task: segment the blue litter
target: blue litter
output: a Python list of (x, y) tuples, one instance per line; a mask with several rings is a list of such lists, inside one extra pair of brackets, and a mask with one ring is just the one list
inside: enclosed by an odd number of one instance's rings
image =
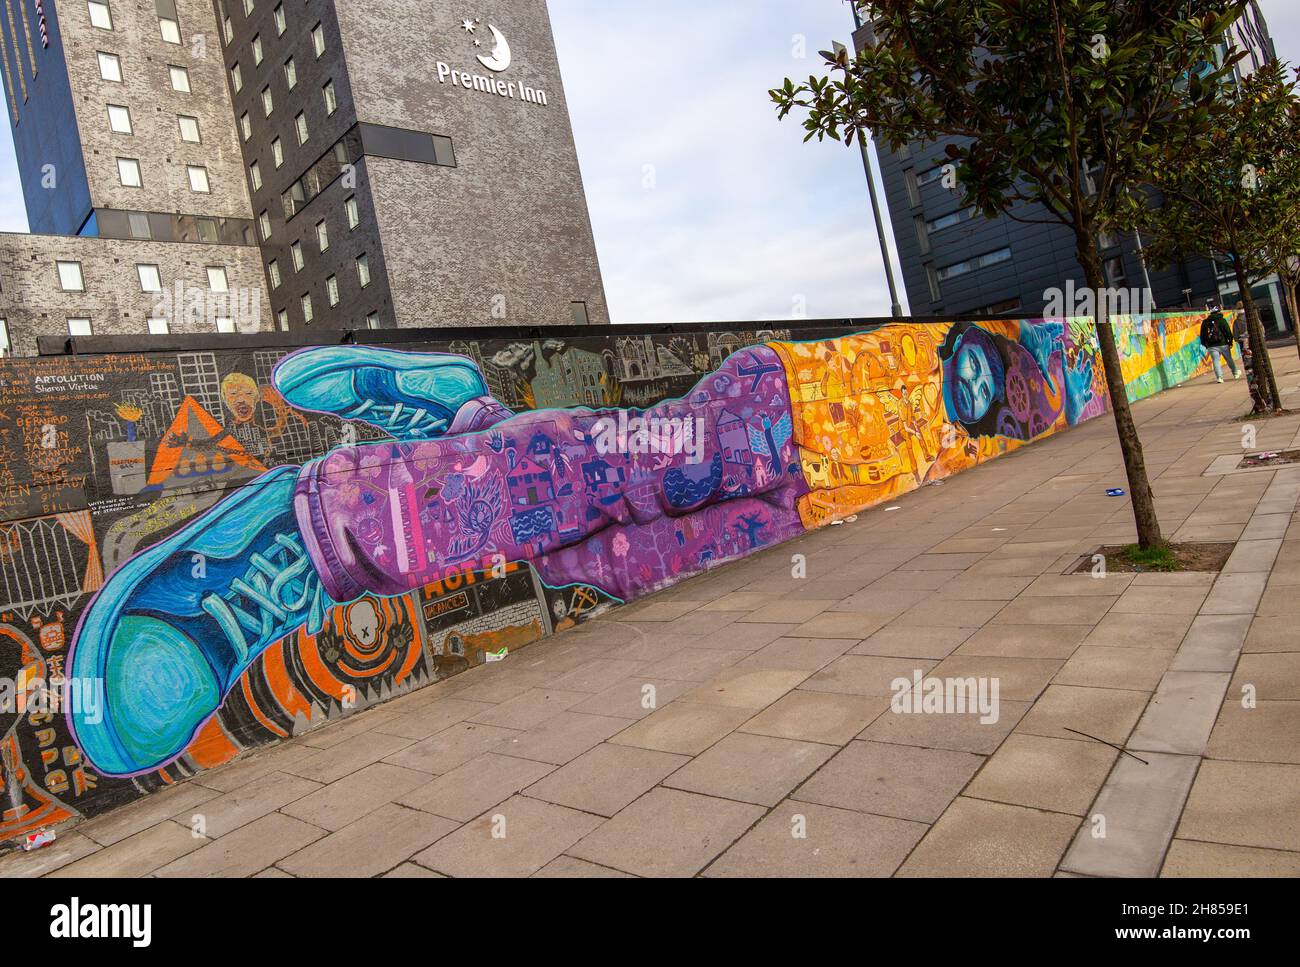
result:
[(1125, 496), (1126, 492), (1122, 489), (1114, 488), (1106, 491), (1107, 496), (1114, 497), (1120, 497)]

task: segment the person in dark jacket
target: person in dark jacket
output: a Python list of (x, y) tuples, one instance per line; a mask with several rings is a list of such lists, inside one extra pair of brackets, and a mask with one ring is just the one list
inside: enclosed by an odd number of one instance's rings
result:
[(1240, 379), (1242, 374), (1238, 369), (1232, 351), (1234, 333), (1217, 304), (1210, 303), (1211, 311), (1201, 325), (1200, 340), (1203, 346), (1210, 355), (1217, 382), (1224, 383), (1222, 360), (1226, 358), (1236, 379)]

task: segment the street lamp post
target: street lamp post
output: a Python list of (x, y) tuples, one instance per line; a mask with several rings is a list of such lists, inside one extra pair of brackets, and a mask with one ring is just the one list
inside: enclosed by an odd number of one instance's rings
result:
[[(891, 312), (893, 317), (898, 318), (903, 314), (896, 283), (893, 267), (877, 193), (871, 159), (870, 143), (865, 132), (859, 131), (859, 143), (866, 176), (871, 204), (891, 299)], [(861, 29), (862, 23), (856, 3), (850, 2), (855, 24), (855, 31)], [(837, 49), (842, 45), (836, 44)]]

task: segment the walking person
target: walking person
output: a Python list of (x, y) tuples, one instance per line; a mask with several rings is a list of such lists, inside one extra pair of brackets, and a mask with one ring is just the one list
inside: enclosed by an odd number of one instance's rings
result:
[(1238, 368), (1232, 352), (1234, 333), (1218, 305), (1212, 301), (1206, 305), (1211, 311), (1201, 325), (1200, 340), (1203, 346), (1210, 355), (1217, 383), (1224, 383), (1223, 366), (1223, 359), (1226, 358), (1232, 370), (1235, 379), (1240, 379), (1242, 374)]

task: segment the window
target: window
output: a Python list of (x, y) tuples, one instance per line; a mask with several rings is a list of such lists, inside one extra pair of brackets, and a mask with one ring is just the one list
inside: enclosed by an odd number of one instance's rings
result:
[(927, 223), (923, 215), (917, 215), (914, 219), (914, 225), (919, 246), (922, 254), (928, 254), (931, 250), (931, 246)]
[(326, 47), (323, 25), (319, 23), (311, 30), (314, 54), (318, 58), (323, 55)]
[(255, 0), (243, 0), (243, 9), (246, 17), (251, 15), (255, 7)]
[(260, 190), (264, 186), (259, 163), (255, 160), (250, 166), (250, 178), (254, 191)]
[(289, 315), (287, 310), (280, 310), (277, 314), (277, 322), (278, 328), (282, 331), (289, 331)]
[(1108, 285), (1113, 288), (1122, 288), (1127, 280), (1127, 275), (1122, 256), (1117, 256), (1104, 260), (1104, 270)]
[(975, 218), (978, 211), (973, 207), (969, 207), (958, 211), (938, 217), (928, 223), (929, 232), (933, 233)]
[(355, 229), (360, 223), (359, 207), (354, 195), (345, 200), (345, 210), (349, 229)]
[(91, 26), (112, 31), (113, 25), (109, 3), (98, 0), (88, 0), (88, 7)]
[(208, 217), (199, 217), (195, 219), (200, 241), (207, 243), (215, 243), (219, 242), (219, 231), (216, 219)]
[(133, 134), (133, 129), (129, 109), (125, 106), (109, 104), (107, 110), (111, 130), (116, 133)]
[(237, 92), (241, 91), (243, 86), (242, 70), (239, 64), (237, 63), (232, 66), (230, 73), (233, 89)]
[(207, 168), (203, 166), (188, 165), (187, 168), (189, 183), (191, 190), (200, 193), (210, 193), (210, 186)]
[(291, 91), (297, 84), (297, 73), (294, 59), (291, 56), (285, 63), (283, 69), (287, 86)]
[(303, 145), (308, 141), (309, 137), (307, 122), (305, 114), (300, 112), (295, 119), (295, 128), (299, 145)]
[(128, 228), (131, 238), (138, 239), (148, 239), (152, 238), (152, 232), (147, 215), (143, 213), (134, 213), (128, 213)]
[(201, 142), (198, 118), (187, 116), (178, 116), (178, 121), (181, 139), (186, 142), (197, 143)]
[(258, 217), (258, 221), (259, 231), (263, 241), (268, 240), (272, 233), (272, 229), (268, 211), (262, 211)]
[(159, 266), (155, 264), (136, 264), (137, 272), (142, 293), (162, 293), (162, 284)]
[(191, 93), (191, 89), (189, 73), (187, 68), (179, 66), (169, 66), (169, 75), (172, 88), (176, 91), (186, 93)]
[(287, 28), (285, 14), (283, 4), (279, 4), (275, 9), (273, 13), (273, 18), (277, 36), (282, 36)]
[(209, 289), (214, 292), (228, 292), (229, 290), (227, 273), (225, 267), (221, 266), (211, 266), (206, 269)]
[(380, 320), (377, 312), (373, 312), (368, 315), (366, 320), (368, 329), (375, 330), (380, 328)]
[(120, 184), (127, 187), (142, 187), (142, 180), (140, 167), (138, 159), (118, 158), (117, 162)]
[(60, 286), (63, 291), (85, 291), (81, 262), (77, 261), (56, 261), (56, 265)]
[(264, 58), (262, 43), (260, 35), (255, 35), (250, 44), (254, 62), (255, 65), (260, 65)]
[(11, 343), (7, 320), (0, 317), (0, 357), (6, 357), (10, 355), (11, 351)]
[(938, 279), (942, 281), (960, 276), (1010, 260), (1012, 256), (1012, 250), (1008, 247), (938, 269)]
[(234, 333), (236, 330), (233, 318), (225, 317), (218, 317), (216, 320), (216, 330), (220, 333)]
[(323, 97), (327, 115), (332, 115), (337, 109), (338, 105), (334, 86), (332, 80), (326, 83), (323, 88)]
[(271, 145), (273, 157), (274, 165), (277, 170), (283, 166), (284, 162), (284, 156), (282, 142), (278, 137), (273, 140)]
[(278, 260), (271, 260), (268, 267), (270, 283), (272, 289), (278, 289), (282, 282), (282, 278)]
[(571, 318), (574, 325), (583, 326), (589, 325), (590, 321), (586, 301), (576, 301), (570, 303), (571, 313)]
[(371, 282), (371, 274), (368, 259), (368, 255), (363, 254), (356, 258), (357, 273), (360, 285), (364, 290)]
[(326, 281), (329, 304), (332, 307), (336, 307), (340, 303), (339, 286), (338, 281), (336, 276), (330, 275)]
[(69, 335), (74, 337), (93, 336), (93, 327), (90, 319), (83, 317), (69, 317), (67, 321)]
[(944, 170), (946, 166), (941, 165), (930, 168), (915, 178), (919, 187), (923, 187), (940, 180), (944, 174)]
[(269, 84), (261, 93), (261, 101), (265, 116), (270, 117), (274, 109), (273, 96)]
[(166, 319), (160, 318), (152, 318), (147, 321), (148, 332), (153, 335), (165, 335), (169, 334), (169, 323)]
[(222, 26), (224, 42), (228, 47), (234, 38), (233, 23), (229, 16), (225, 16), (222, 21)]
[(933, 265), (925, 265), (931, 303), (932, 302), (939, 302), (942, 298), (939, 277)]
[(914, 169), (907, 169), (904, 174), (905, 176), (905, 184), (908, 196), (909, 205), (913, 207), (919, 206), (921, 202), (916, 174)]
[(305, 265), (304, 251), (301, 242), (294, 242), (291, 247), (291, 256), (295, 272), (301, 272)]
[(178, 21), (169, 17), (164, 17), (160, 16), (159, 20), (161, 36), (164, 42), (180, 45), (182, 41), (180, 29)]
[(121, 83), (123, 79), (120, 59), (118, 55), (110, 53), (98, 52), (97, 56), (101, 78), (106, 81)]
[(319, 249), (322, 253), (328, 250), (330, 243), (327, 223), (323, 220), (316, 224), (316, 235)]
[(301, 297), (300, 302), (305, 322), (309, 324), (313, 321), (314, 316), (311, 296), (308, 292)]

